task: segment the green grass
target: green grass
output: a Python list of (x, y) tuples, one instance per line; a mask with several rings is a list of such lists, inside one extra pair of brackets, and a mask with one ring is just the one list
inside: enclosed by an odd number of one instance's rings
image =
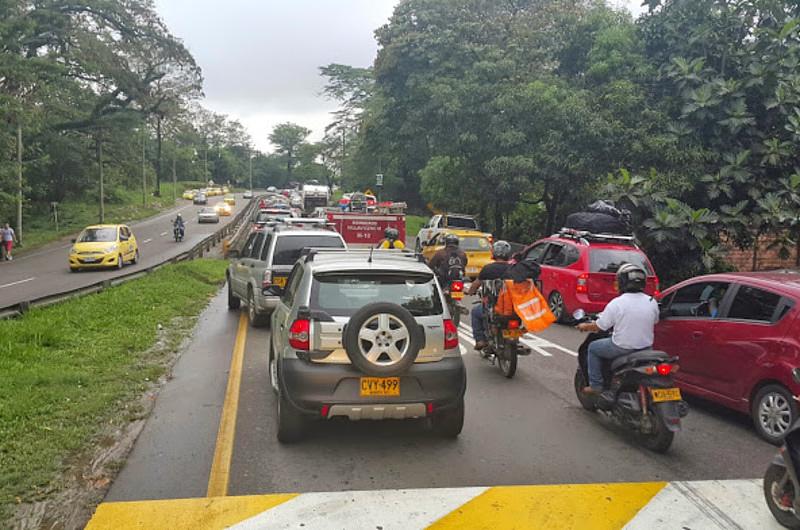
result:
[(415, 238), (419, 231), (429, 218), (421, 216), (415, 215), (406, 215), (406, 229), (407, 239)]
[[(88, 202), (74, 199), (70, 199), (58, 204), (59, 230), (55, 232), (55, 226), (49, 204), (35, 204), (26, 210), (23, 220), (23, 243), (20, 247), (20, 254), (53, 241), (78, 232), (88, 225), (97, 223), (99, 219), (99, 206), (96, 201)], [(105, 219), (107, 223), (125, 223), (149, 217), (173, 206), (173, 184), (170, 182), (161, 184), (161, 197), (148, 196), (148, 206), (143, 206), (141, 191), (117, 190), (113, 193), (114, 201), (108, 200), (105, 205)], [(177, 200), (181, 201), (181, 195), (185, 189), (203, 187), (199, 182), (178, 182), (176, 192)]]
[[(201, 312), (224, 279), (225, 260), (196, 260), (165, 267), (147, 276), (101, 292), (46, 308), (34, 310), (18, 319), (0, 321), (0, 481), (0, 528), (8, 518), (15, 503), (41, 499), (59, 488), (61, 473), (90, 454), (100, 441), (99, 437), (106, 425), (119, 425), (136, 418), (141, 412), (130, 406), (164, 371), (166, 364), (182, 340), (191, 330), (196, 316)], [(159, 324), (169, 331), (161, 333), (167, 348), (155, 348)]]

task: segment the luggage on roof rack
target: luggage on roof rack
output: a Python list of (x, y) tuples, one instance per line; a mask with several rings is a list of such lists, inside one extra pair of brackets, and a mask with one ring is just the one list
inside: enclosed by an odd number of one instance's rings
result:
[(600, 233), (613, 234), (630, 235), (630, 230), (625, 221), (619, 217), (600, 212), (577, 212), (567, 216), (564, 226), (570, 229), (592, 233)]

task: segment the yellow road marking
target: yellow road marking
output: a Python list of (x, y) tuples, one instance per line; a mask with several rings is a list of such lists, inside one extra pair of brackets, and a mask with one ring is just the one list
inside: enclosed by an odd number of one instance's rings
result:
[(85, 530), (138, 530), (167, 528), (171, 530), (213, 530), (225, 528), (250, 518), (294, 498), (297, 494), (276, 494), (268, 495), (145, 501), (104, 503), (99, 506)]
[(210, 473), (207, 491), (207, 497), (222, 497), (227, 495), (228, 489), (230, 470), (235, 434), (244, 352), (247, 337), (248, 323), (246, 314), (242, 311), (240, 319), (233, 351), (227, 387), (220, 422), (212, 465)]
[(537, 529), (559, 530), (564, 529), (608, 530), (621, 528), (633, 518), (667, 483), (563, 485), (555, 486), (515, 486), (493, 487), (428, 527), (437, 530), (470, 528), (474, 530)]

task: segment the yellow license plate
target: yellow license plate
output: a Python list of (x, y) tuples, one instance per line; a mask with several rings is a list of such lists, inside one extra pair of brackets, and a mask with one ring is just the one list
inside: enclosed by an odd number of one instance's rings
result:
[(652, 397), (653, 402), (678, 401), (682, 400), (680, 390), (679, 388), (671, 388), (669, 389), (650, 389)]
[(512, 330), (503, 330), (502, 334), (504, 338), (509, 338), (516, 339), (522, 337), (524, 333), (524, 331), (520, 329), (516, 329)]
[(360, 397), (400, 396), (400, 377), (381, 378), (377, 377), (362, 377), (360, 380)]
[(451, 292), (451, 298), (454, 300), (459, 300), (463, 299), (464, 295), (464, 293), (459, 291), (460, 292)]
[(273, 281), (273, 284), (279, 287), (284, 288), (287, 282), (287, 277), (275, 277)]

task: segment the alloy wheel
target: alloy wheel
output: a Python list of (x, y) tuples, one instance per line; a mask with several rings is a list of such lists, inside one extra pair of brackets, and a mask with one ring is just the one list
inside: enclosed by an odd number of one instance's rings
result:
[(553, 314), (559, 322), (562, 319), (564, 310), (564, 304), (563, 297), (556, 291), (550, 294), (549, 303), (550, 309)]
[(380, 313), (365, 321), (358, 332), (359, 353), (371, 364), (384, 367), (394, 366), (402, 361), (408, 353), (411, 345), (409, 328), (401, 320), (392, 314)]
[(770, 392), (764, 396), (759, 404), (758, 411), (758, 418), (762, 428), (768, 434), (773, 437), (778, 438), (784, 435), (790, 426), (792, 419), (792, 412), (789, 401), (782, 395), (776, 392)]

